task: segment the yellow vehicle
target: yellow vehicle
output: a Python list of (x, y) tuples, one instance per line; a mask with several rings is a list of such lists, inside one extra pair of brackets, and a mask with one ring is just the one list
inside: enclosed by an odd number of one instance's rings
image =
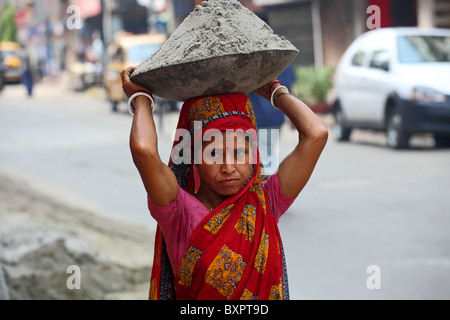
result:
[(143, 61), (150, 57), (153, 53), (157, 51), (166, 40), (166, 36), (159, 34), (146, 34), (144, 35), (129, 35), (119, 36), (111, 46), (107, 49), (107, 60), (108, 62), (105, 68), (104, 79), (104, 84), (106, 91), (107, 97), (111, 104), (112, 109), (114, 112), (118, 110), (118, 104), (126, 100), (126, 96), (123, 92), (120, 73), (125, 67), (133, 65), (138, 65)]
[(3, 78), (5, 82), (15, 83), (21, 81), (22, 76), (25, 71), (25, 65), (22, 59), (22, 48), (20, 44), (13, 42), (0, 42), (0, 65), (2, 65), (3, 73)]

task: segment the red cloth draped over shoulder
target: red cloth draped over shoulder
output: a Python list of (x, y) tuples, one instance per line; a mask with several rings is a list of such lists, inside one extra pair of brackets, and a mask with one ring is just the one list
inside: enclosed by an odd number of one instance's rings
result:
[[(181, 262), (179, 270), (173, 273), (165, 251), (164, 238), (160, 228), (157, 229), (149, 299), (213, 300), (218, 299), (259, 299), (263, 300), (283, 298), (283, 269), (282, 246), (279, 231), (263, 188), (264, 168), (259, 164), (259, 154), (252, 174), (247, 182), (235, 195), (231, 196), (206, 216), (193, 232), (190, 238), (189, 247)], [(256, 122), (252, 106), (247, 96), (239, 93), (196, 98), (186, 101), (181, 111), (177, 129), (186, 129), (194, 136), (195, 126), (201, 125), (201, 132), (205, 133), (209, 129), (256, 130)], [(191, 163), (174, 164), (173, 153), (169, 165), (175, 174), (181, 187), (190, 193), (194, 193), (196, 178)], [(175, 141), (173, 150), (175, 150), (180, 141)], [(197, 142), (193, 138), (189, 146)]]

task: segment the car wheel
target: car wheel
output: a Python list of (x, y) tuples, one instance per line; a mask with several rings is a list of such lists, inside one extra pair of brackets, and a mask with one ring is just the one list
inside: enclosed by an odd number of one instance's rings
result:
[(441, 135), (435, 134), (434, 136), (435, 142), (435, 146), (438, 148), (446, 148), (450, 147), (450, 136), (446, 135)]
[(0, 71), (0, 93), (2, 92), (4, 85), (4, 77), (2, 73)]
[(409, 135), (405, 133), (405, 131), (403, 128), (403, 117), (399, 111), (394, 109), (391, 113), (388, 120), (386, 132), (387, 136), (387, 140), (388, 146), (394, 149), (398, 149), (407, 148), (409, 143)]
[(342, 142), (344, 141), (348, 141), (350, 137), (352, 129), (346, 126), (345, 123), (345, 117), (341, 109), (339, 108), (335, 111), (334, 116), (334, 126), (333, 130), (334, 136), (336, 141)]

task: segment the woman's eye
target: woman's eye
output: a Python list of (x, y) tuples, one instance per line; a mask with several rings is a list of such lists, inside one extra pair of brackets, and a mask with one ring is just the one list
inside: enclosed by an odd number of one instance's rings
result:
[(212, 150), (211, 148), (210, 155), (212, 157), (220, 156), (221, 154), (221, 150), (217, 149), (218, 148), (213, 148)]
[(237, 156), (242, 155), (246, 152), (245, 151), (243, 148), (238, 148), (240, 149), (235, 150), (235, 153)]

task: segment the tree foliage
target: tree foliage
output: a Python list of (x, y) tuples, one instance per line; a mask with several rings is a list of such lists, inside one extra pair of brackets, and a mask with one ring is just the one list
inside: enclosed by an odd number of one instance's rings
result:
[(300, 99), (304, 101), (309, 104), (319, 103), (325, 101), (328, 93), (333, 85), (332, 81), (332, 77), (334, 69), (330, 67), (324, 67), (317, 69), (313, 66), (302, 66), (296, 68), (297, 82), (293, 86), (292, 90), (294, 94)]
[(15, 21), (15, 9), (10, 2), (5, 2), (2, 7), (0, 11), (0, 41), (10, 41), (15, 42), (17, 39), (17, 27)]

